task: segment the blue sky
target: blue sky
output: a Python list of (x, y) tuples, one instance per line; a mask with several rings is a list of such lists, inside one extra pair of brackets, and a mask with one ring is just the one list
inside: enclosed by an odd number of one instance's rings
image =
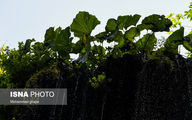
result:
[(1, 0), (0, 3), (0, 46), (3, 44), (10, 46), (11, 48), (16, 47), (19, 41), (24, 41), (27, 39), (35, 38), (38, 41), (43, 41), (45, 32), (48, 28), (53, 26), (57, 27), (60, 26), (64, 28), (70, 25), (72, 21), (76, 14), (80, 11), (87, 11), (92, 14), (96, 15), (97, 18), (101, 21), (101, 25), (95, 29), (95, 33), (103, 30), (106, 23), (107, 19), (112, 18), (116, 18), (120, 15), (139, 14), (145, 16), (155, 13), (156, 14), (161, 14), (167, 15), (170, 13), (183, 13), (183, 11), (188, 10), (188, 7), (191, 0), (142, 0), (87, 0)]

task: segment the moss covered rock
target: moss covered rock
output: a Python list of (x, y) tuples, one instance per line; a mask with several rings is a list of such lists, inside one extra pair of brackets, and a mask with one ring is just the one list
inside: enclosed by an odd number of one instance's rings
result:
[(60, 71), (57, 65), (53, 65), (48, 67), (47, 67), (43, 69), (37, 73), (32, 76), (27, 82), (26, 84), (26, 88), (56, 88), (57, 84), (57, 83), (59, 80), (60, 75)]

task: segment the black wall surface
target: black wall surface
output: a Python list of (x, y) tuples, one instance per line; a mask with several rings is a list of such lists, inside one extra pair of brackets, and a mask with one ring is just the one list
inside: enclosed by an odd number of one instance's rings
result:
[[(192, 61), (181, 56), (177, 55), (177, 57), (170, 58), (164, 57), (156, 59), (153, 59), (143, 62), (140, 56), (125, 55), (124, 57), (115, 59), (110, 56), (104, 65), (105, 66), (100, 66), (97, 71), (105, 71), (106, 77), (112, 79), (111, 83), (107, 83), (104, 87), (94, 88), (89, 84), (89, 71), (85, 69), (79, 69), (71, 68), (65, 65), (61, 64), (56, 67), (60, 73), (56, 77), (52, 77), (54, 73), (50, 71), (43, 72), (32, 79), (28, 80), (28, 87), (52, 88), (56, 87), (67, 88), (68, 92), (68, 105), (62, 106), (18, 106), (17, 119), (20, 120), (192, 120)], [(46, 79), (50, 77), (50, 80)]]

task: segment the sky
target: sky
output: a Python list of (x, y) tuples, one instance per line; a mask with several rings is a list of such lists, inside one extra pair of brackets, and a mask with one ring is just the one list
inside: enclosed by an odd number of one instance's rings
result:
[(0, 0), (0, 47), (4, 44), (13, 48), (15, 48), (19, 45), (16, 43), (23, 41), (34, 38), (37, 41), (43, 41), (45, 32), (49, 27), (57, 27), (61, 26), (63, 29), (71, 24), (73, 19), (79, 11), (86, 11), (96, 16), (102, 23), (95, 29), (93, 33), (97, 33), (103, 31), (106, 23), (109, 18), (116, 18), (120, 15), (140, 14), (143, 17), (153, 14), (168, 15), (171, 13), (182, 13), (188, 9), (189, 4), (192, 0), (93, 0), (35, 0)]

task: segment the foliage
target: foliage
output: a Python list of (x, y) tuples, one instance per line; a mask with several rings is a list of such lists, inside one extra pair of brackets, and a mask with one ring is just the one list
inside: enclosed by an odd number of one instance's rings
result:
[[(173, 25), (170, 27), (171, 31), (169, 32), (170, 34), (173, 33), (173, 32), (175, 28), (179, 28), (182, 27), (182, 21), (187, 20), (192, 21), (192, 2), (190, 2), (189, 8), (190, 9), (186, 11), (185, 10), (183, 14), (176, 14), (172, 13), (166, 17), (172, 21)], [(186, 56), (191, 57), (190, 53), (191, 54), (192, 47), (191, 43), (192, 45), (191, 39), (190, 37), (192, 33), (192, 28), (191, 31), (190, 30), (189, 35), (188, 35), (184, 38), (187, 40), (183, 41), (183, 46), (187, 49), (185, 50), (191, 51), (187, 53), (188, 55)], [(189, 27), (191, 26), (187, 26), (185, 27)]]
[[(103, 83), (105, 80), (104, 74), (94, 74), (98, 67), (102, 65), (108, 57), (112, 56), (116, 58), (122, 57), (126, 54), (130, 54), (134, 55), (139, 54), (142, 56), (144, 61), (160, 54), (164, 55), (171, 54), (173, 55), (178, 54), (178, 45), (184, 45), (185, 48), (192, 51), (192, 39), (191, 35), (185, 36), (184, 38), (184, 28), (182, 27), (178, 30), (174, 32), (167, 39), (163, 47), (158, 50), (156, 50), (154, 55), (154, 47), (158, 40), (155, 35), (156, 32), (161, 32), (168, 31), (172, 24), (172, 22), (164, 16), (155, 14), (149, 16), (143, 19), (139, 25), (138, 22), (140, 20), (141, 16), (137, 14), (135, 15), (126, 15), (117, 17), (117, 19), (111, 17), (107, 22), (105, 27), (105, 31), (99, 33), (94, 36), (90, 34), (100, 22), (95, 16), (90, 14), (87, 12), (80, 11), (73, 20), (72, 24), (64, 29), (60, 27), (56, 28), (52, 27), (46, 30), (45, 37), (43, 42), (37, 42), (33, 39), (29, 39), (24, 43), (20, 41), (18, 49), (4, 49), (0, 57), (1, 63), (1, 67), (6, 73), (5, 77), (0, 81), (6, 81), (7, 84), (13, 84), (9, 87), (24, 87), (28, 79), (34, 74), (38, 72), (45, 67), (61, 61), (70, 66), (74, 66), (74, 62), (78, 67), (84, 67), (92, 73), (91, 80), (92, 85), (98, 86), (98, 83)], [(151, 33), (144, 34), (142, 38), (141, 32), (144, 30), (151, 30)], [(80, 56), (75, 60), (71, 56), (71, 54), (76, 54)], [(104, 47), (106, 43), (112, 44), (113, 42), (114, 46), (110, 46)], [(78, 39), (78, 42), (73, 42), (74, 37)], [(137, 37), (141, 37), (139, 40), (134, 39)]]
[(106, 76), (103, 72), (102, 74), (100, 74), (96, 77), (94, 77), (88, 81), (90, 82), (92, 87), (96, 88), (100, 87), (103, 83), (104, 81), (105, 83)]
[(190, 8), (187, 12), (186, 10), (184, 15), (188, 20), (189, 18), (191, 22), (192, 20), (192, 2), (190, 2), (189, 8)]
[(174, 33), (170, 35), (167, 39), (165, 43), (165, 47), (168, 52), (177, 54), (178, 52), (178, 45), (182, 44), (184, 36), (184, 29), (182, 26), (180, 29), (174, 32), (172, 32)]
[(147, 29), (145, 28), (152, 30), (154, 32), (155, 32), (169, 31), (169, 28), (172, 24), (172, 22), (166, 18), (165, 17), (164, 15), (161, 16), (159, 15), (154, 14), (145, 18), (144, 19), (142, 22), (142, 26), (141, 24), (140, 29), (144, 29), (142, 28)]
[(120, 16), (117, 18), (118, 28), (120, 29), (124, 29), (122, 28), (126, 29), (130, 26), (132, 26), (130, 25), (136, 26), (136, 25), (139, 20), (141, 16), (137, 14), (133, 16), (132, 15)]
[[(117, 17), (117, 19), (111, 18), (106, 22), (105, 30), (95, 35), (90, 34), (100, 22), (95, 16), (90, 14), (87, 12), (80, 11), (73, 20), (72, 24), (64, 29), (60, 27), (56, 28), (52, 27), (46, 30), (45, 36), (43, 42), (36, 42), (35, 39), (29, 39), (24, 43), (19, 41), (18, 49), (11, 49), (4, 47), (1, 49), (0, 60), (0, 87), (9, 88), (22, 88), (34, 83), (35, 84), (39, 74), (44, 73), (46, 74), (46, 67), (53, 65), (59, 65), (58, 63), (64, 64), (75, 70), (78, 69), (88, 71), (89, 75), (89, 82), (92, 87), (96, 88), (103, 87), (112, 80), (106, 76), (105, 71), (99, 68), (105, 63), (107, 59), (112, 57), (117, 58), (122, 57), (127, 54), (138, 55), (142, 57), (143, 62), (156, 58), (161, 59), (159, 56), (165, 56), (166, 60), (171, 64), (169, 56), (174, 56), (178, 54), (178, 46), (182, 45), (188, 50), (192, 53), (192, 33), (184, 37), (184, 27), (180, 27), (177, 31), (173, 32), (166, 40), (163, 47), (162, 47), (157, 50), (153, 50), (158, 40), (155, 35), (156, 32), (168, 32), (172, 24), (171, 20), (162, 15), (153, 14), (145, 18), (139, 24), (138, 21), (140, 20), (141, 16), (137, 14), (135, 15), (126, 15)], [(70, 54), (74, 54), (78, 55), (78, 59), (73, 59)], [(152, 31), (145, 34), (141, 34), (143, 30)], [(48, 70), (50, 74), (55, 73), (59, 74), (59, 72), (50, 71)], [(113, 46), (106, 46), (106, 42), (108, 44), (113, 44)], [(77, 40), (76, 42), (72, 42), (75, 37)], [(31, 83), (27, 82), (30, 78)], [(140, 39), (136, 40), (136, 37)], [(95, 71), (99, 71), (98, 73)]]
[(71, 31), (75, 33), (73, 34), (77, 37), (83, 37), (85, 34), (85, 36), (89, 36), (94, 28), (99, 24), (100, 24), (100, 20), (99, 22), (98, 20), (95, 16), (91, 15), (87, 12), (79, 12), (76, 16), (71, 25)]
[(24, 87), (25, 85), (26, 80), (30, 78), (30, 76), (41, 69), (45, 66), (52, 63), (52, 62), (56, 56), (52, 50), (48, 49), (45, 48), (42, 43), (38, 42), (34, 43), (36, 44), (31, 45), (32, 42), (34, 42), (34, 39), (30, 40), (27, 40), (25, 44), (22, 42), (19, 43), (19, 47), (18, 50), (14, 49), (6, 49), (5, 54), (1, 55), (0, 58), (2, 62), (1, 63), (2, 68), (6, 71), (6, 76), (5, 80), (11, 82), (9, 83), (15, 84), (11, 87)]
[[(3, 55), (5, 52), (6, 46), (4, 44), (0, 49), (0, 55)], [(0, 75), (4, 74), (5, 72), (0, 66)], [(0, 62), (1, 62), (1, 61), (0, 60)]]
[[(6, 80), (7, 76), (6, 71), (3, 69), (1, 63), (2, 65), (2, 61), (0, 58), (0, 87), (9, 87), (10, 85), (8, 81)], [(3, 56), (4, 55), (7, 48), (4, 44), (0, 49), (0, 56)]]
[(185, 36), (185, 42), (184, 40), (183, 45), (188, 51), (192, 51), (192, 34), (188, 34), (190, 35)]
[(173, 29), (179, 27), (183, 26), (180, 24), (182, 23), (181, 20), (184, 19), (184, 15), (180, 14), (174, 15), (176, 14), (172, 13), (166, 17), (169, 18), (172, 22), (173, 23), (171, 27), (170, 26), (171, 31), (169, 32), (170, 34), (173, 33)]
[(138, 49), (144, 53), (146, 53), (148, 56), (150, 53), (154, 48), (154, 46), (157, 41), (156, 37), (155, 37), (154, 33), (152, 34), (148, 34), (144, 35), (144, 37), (136, 42), (137, 49)]
[[(182, 27), (182, 20), (187, 20), (187, 19), (191, 21), (192, 21), (192, 2), (190, 2), (189, 8), (190, 9), (186, 11), (185, 10), (183, 14), (176, 14), (172, 13), (167, 16), (167, 18), (171, 20), (173, 24), (170, 28), (172, 30), (169, 32), (170, 34), (173, 33), (173, 29), (175, 28)], [(192, 29), (191, 32), (188, 34), (192, 34)]]
[(187, 55), (188, 58), (192, 58), (192, 53), (188, 52)]
[(51, 27), (46, 31), (44, 43), (47, 48), (50, 48), (57, 53), (58, 53), (58, 57), (60, 58), (64, 58), (64, 59), (68, 60), (70, 59), (69, 52), (71, 51), (72, 43), (72, 39), (74, 39), (69, 36), (71, 36), (70, 29), (69, 27), (68, 27), (63, 30), (62, 29), (61, 27), (57, 28), (54, 32), (54, 28), (52, 27)]

